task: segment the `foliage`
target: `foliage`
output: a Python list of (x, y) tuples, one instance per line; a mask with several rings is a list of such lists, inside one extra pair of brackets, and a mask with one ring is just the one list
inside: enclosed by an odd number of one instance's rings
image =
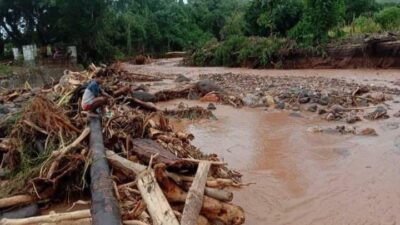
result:
[(305, 14), (302, 20), (289, 32), (289, 36), (307, 45), (317, 44), (323, 42), (327, 41), (328, 35), (329, 30), (335, 27), (341, 22), (344, 15), (344, 0), (305, 0), (306, 6)]
[(263, 36), (278, 33), (276, 34), (285, 35), (288, 30), (298, 23), (302, 16), (304, 7), (302, 1), (298, 0), (255, 0), (250, 2), (245, 15), (246, 22), (248, 23), (248, 31), (250, 35), (256, 35)]
[(0, 65), (0, 78), (3, 78), (11, 76), (13, 71), (11, 66), (7, 65)]
[(345, 4), (346, 10), (345, 18), (348, 23), (352, 22), (354, 18), (357, 18), (362, 15), (368, 16), (367, 15), (371, 16), (374, 12), (375, 12), (379, 10), (379, 6), (377, 2), (374, 0), (345, 0)]
[(238, 35), (236, 36), (244, 35), (245, 25), (245, 23), (243, 17), (243, 13), (238, 13), (230, 16), (227, 20), (224, 26), (221, 30), (220, 35), (223, 40), (229, 37), (229, 36)]
[(381, 28), (379, 24), (375, 22), (373, 18), (369, 17), (361, 16), (354, 21), (354, 32), (357, 33), (363, 33), (361, 34), (370, 33), (377, 33), (381, 31)]
[(390, 7), (383, 9), (383, 10), (376, 14), (376, 20), (384, 29), (389, 30), (400, 30), (400, 7)]
[(190, 63), (194, 65), (201, 66), (209, 65), (216, 66), (241, 66), (262, 67), (279, 65), (285, 52), (289, 51), (294, 46), (287, 39), (274, 37), (265, 38), (259, 37), (252, 37), (236, 36), (238, 35), (229, 37), (226, 41), (220, 42), (215, 41), (208, 43), (206, 47), (198, 49), (192, 54)]

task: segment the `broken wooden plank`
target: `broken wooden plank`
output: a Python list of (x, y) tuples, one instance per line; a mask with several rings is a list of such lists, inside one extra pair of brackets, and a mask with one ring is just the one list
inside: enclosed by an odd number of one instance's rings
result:
[(87, 218), (90, 218), (91, 214), (89, 209), (87, 210), (82, 210), (73, 212), (63, 213), (57, 213), (41, 216), (27, 218), (21, 219), (4, 219), (0, 220), (0, 224), (5, 225), (26, 225), (31, 224), (50, 223), (54, 223), (64, 221), (75, 220)]
[(199, 163), (196, 175), (188, 194), (182, 216), (181, 225), (191, 225), (196, 224), (203, 204), (204, 191), (206, 184), (207, 179), (209, 170), (211, 166), (211, 162), (204, 161)]
[(175, 215), (163, 193), (156, 180), (154, 174), (154, 170), (150, 170), (145, 172), (139, 177), (137, 186), (141, 194), (143, 199), (147, 205), (150, 215), (155, 225), (161, 225), (165, 224), (172, 225), (179, 225), (179, 223), (175, 216)]
[(35, 200), (34, 199), (31, 195), (16, 195), (18, 196), (7, 197), (9, 198), (4, 198), (0, 199), (0, 209), (2, 208), (6, 208), (8, 207), (22, 205), (31, 203)]

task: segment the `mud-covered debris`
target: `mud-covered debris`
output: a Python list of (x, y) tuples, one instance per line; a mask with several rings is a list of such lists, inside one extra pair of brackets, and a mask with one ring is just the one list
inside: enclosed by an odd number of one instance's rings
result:
[(203, 95), (205, 95), (211, 92), (222, 92), (222, 88), (215, 83), (214, 81), (210, 80), (200, 80), (202, 81), (198, 81), (195, 85), (195, 89)]
[(221, 100), (218, 94), (213, 92), (207, 94), (201, 98), (200, 97), (200, 101), (205, 102), (219, 102)]
[(357, 115), (353, 113), (349, 113), (351, 114), (347, 115), (346, 120), (347, 123), (352, 124), (357, 123), (355, 122), (361, 121), (361, 118)]
[(327, 113), (327, 110), (324, 108), (319, 108), (317, 112), (319, 115), (322, 115)]
[(214, 103), (209, 103), (207, 107), (208, 110), (216, 110), (217, 109)]
[(307, 107), (307, 111), (312, 112), (317, 112), (318, 108), (317, 104), (312, 104)]
[(281, 110), (285, 109), (285, 103), (282, 101), (277, 101), (275, 105), (276, 110), (277, 109), (281, 109)]
[(351, 127), (342, 125), (341, 126), (337, 126), (336, 129), (340, 134), (356, 134), (356, 129), (355, 127)]
[(253, 94), (246, 94), (245, 97), (242, 98), (242, 100), (245, 106), (256, 107), (262, 106), (263, 104), (262, 100), (260, 98)]
[(376, 108), (373, 112), (369, 113), (365, 116), (364, 117), (365, 119), (372, 120), (384, 119), (388, 119), (390, 117), (387, 115), (387, 111), (384, 107), (380, 106)]
[(136, 91), (132, 92), (132, 97), (133, 97), (144, 102), (155, 102), (156, 100), (156, 96), (150, 93), (142, 91)]
[(375, 129), (371, 128), (366, 128), (362, 130), (359, 132), (359, 135), (366, 136), (376, 136), (378, 135)]
[(175, 82), (181, 83), (182, 82), (189, 82), (192, 80), (190, 79), (185, 76), (181, 74), (179, 74), (175, 80)]
[(396, 113), (393, 115), (393, 117), (400, 118), (400, 111)]

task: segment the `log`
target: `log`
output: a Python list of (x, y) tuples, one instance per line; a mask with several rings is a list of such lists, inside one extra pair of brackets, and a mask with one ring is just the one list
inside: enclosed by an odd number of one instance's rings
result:
[(6, 198), (0, 199), (0, 208), (5, 208), (13, 206), (28, 204), (33, 202), (34, 200), (34, 198), (32, 196), (28, 195), (19, 195), (15, 196)]
[(179, 223), (175, 216), (173, 211), (158, 184), (155, 178), (153, 169), (145, 172), (139, 177), (137, 186), (141, 194), (143, 199), (147, 205), (149, 212), (154, 224), (157, 225), (167, 224), (170, 225), (179, 225)]
[[(112, 151), (107, 151), (106, 156), (113, 168), (124, 173), (128, 176), (132, 177), (139, 174), (147, 168), (146, 166), (138, 163), (133, 162), (120, 156)], [(232, 201), (233, 197), (233, 193), (229, 191), (215, 188), (205, 187), (205, 194), (210, 197), (226, 202)], [(182, 183), (182, 181), (187, 180), (193, 181), (193, 179), (176, 174), (177, 173), (166, 172), (167, 176), (173, 179), (177, 183)], [(186, 189), (185, 185), (185, 190), (189, 189), (189, 187)]]
[[(239, 225), (243, 224), (245, 220), (245, 216), (244, 211), (241, 207), (231, 204), (219, 201), (213, 198), (207, 197), (209, 196), (204, 196), (203, 203), (201, 211), (201, 215), (205, 216), (213, 224), (217, 221), (222, 223), (226, 225)], [(166, 166), (161, 164), (155, 166), (155, 175), (157, 180), (165, 195), (169, 202), (174, 203), (185, 203), (187, 196), (187, 192), (183, 191), (175, 182), (171, 181), (169, 177), (166, 175), (165, 170)]]
[(209, 170), (211, 165), (210, 162), (204, 161), (205, 162), (200, 162), (197, 171), (195, 179), (192, 184), (192, 186), (189, 190), (182, 216), (181, 225), (189, 225), (196, 224), (203, 204), (204, 191), (206, 184), (207, 179)]
[(90, 137), (90, 147), (92, 162), (90, 170), (91, 182), (91, 194), (92, 200), (91, 209), (94, 225), (110, 225), (108, 224), (118, 225), (122, 224), (118, 202), (114, 195), (114, 185), (111, 177), (111, 173), (106, 158), (104, 146), (100, 118), (90, 118), (90, 125), (91, 130)]
[(33, 203), (31, 204), (17, 209), (11, 210), (13, 211), (1, 212), (0, 215), (0, 219), (6, 218), (11, 219), (17, 219), (31, 217), (35, 216), (39, 214), (39, 210), (38, 205), (37, 203)]
[(90, 215), (90, 210), (83, 210), (79, 211), (64, 213), (56, 213), (42, 216), (26, 218), (24, 219), (3, 219), (0, 221), (2, 225), (24, 225), (28, 224), (49, 223), (54, 223), (63, 221), (74, 220), (82, 219), (86, 218), (90, 218), (91, 214)]
[(133, 106), (137, 106), (145, 110), (151, 111), (154, 112), (160, 111), (157, 107), (152, 104), (145, 102), (142, 101), (138, 99), (131, 97), (125, 99), (130, 102)]

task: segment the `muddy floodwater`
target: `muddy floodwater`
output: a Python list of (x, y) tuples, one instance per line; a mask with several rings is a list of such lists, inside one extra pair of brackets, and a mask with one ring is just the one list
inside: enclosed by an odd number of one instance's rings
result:
[[(289, 225), (332, 224), (336, 225), (351, 224), (389, 224), (400, 224), (400, 143), (399, 120), (392, 120), (373, 122), (361, 125), (375, 128), (379, 134), (378, 138), (349, 135), (310, 133), (307, 129), (316, 125), (331, 126), (329, 122), (324, 122), (312, 115), (303, 114), (299, 115), (288, 112), (266, 112), (259, 109), (234, 109), (229, 106), (218, 105), (215, 114), (218, 120), (205, 120), (193, 122), (183, 120), (174, 122), (174, 127), (193, 133), (195, 137), (194, 144), (206, 152), (217, 153), (232, 167), (240, 171), (244, 176), (243, 182), (252, 184), (236, 191), (234, 201), (245, 209), (247, 215), (246, 225)], [(175, 101), (161, 105), (166, 107), (177, 104), (182, 101)], [(184, 102), (188, 104), (199, 105), (200, 102)]]
[[(376, 137), (322, 133), (311, 133), (308, 128), (318, 126), (335, 127), (344, 123), (323, 121), (318, 115), (304, 112), (280, 111), (248, 108), (236, 109), (229, 106), (217, 105), (217, 109), (214, 113), (218, 120), (203, 120), (192, 122), (186, 120), (174, 121), (175, 128), (191, 132), (195, 137), (193, 144), (205, 152), (219, 154), (221, 158), (228, 162), (230, 167), (243, 173), (243, 183), (251, 184), (235, 191), (234, 202), (243, 207), (246, 213), (246, 225), (391, 225), (400, 224), (400, 119), (392, 117), (386, 120), (372, 121), (364, 121), (355, 125), (358, 129), (373, 128), (379, 133)], [(280, 71), (233, 69), (226, 69), (226, 72), (239, 71), (251, 74), (278, 76), (282, 74), (300, 76), (304, 75), (346, 77), (351, 80), (368, 83), (390, 85), (390, 81), (399, 79), (400, 71), (392, 70), (384, 71), (364, 70), (330, 70)], [(181, 68), (166, 64), (166, 70), (170, 73), (177, 74), (181, 73), (192, 77), (205, 72), (212, 72), (213, 68)], [(154, 67), (145, 66), (134, 69), (157, 74), (162, 71), (162, 64)], [(158, 105), (162, 107), (175, 107), (182, 100), (177, 100)], [(390, 103), (390, 115), (399, 110), (399, 105)], [(204, 103), (184, 100), (185, 104), (208, 106)], [(223, 72), (223, 68), (216, 68), (216, 71)]]

